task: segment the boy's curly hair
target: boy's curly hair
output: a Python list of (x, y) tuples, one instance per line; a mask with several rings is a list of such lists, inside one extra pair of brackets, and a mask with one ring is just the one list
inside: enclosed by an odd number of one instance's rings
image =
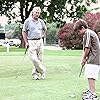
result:
[(83, 26), (86, 30), (88, 27), (88, 25), (85, 20), (81, 19), (80, 19), (76, 21), (73, 27), (74, 32), (75, 31), (83, 29), (82, 28)]

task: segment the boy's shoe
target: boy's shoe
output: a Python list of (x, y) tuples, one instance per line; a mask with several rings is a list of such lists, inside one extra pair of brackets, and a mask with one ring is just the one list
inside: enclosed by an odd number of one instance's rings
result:
[(98, 100), (98, 96), (96, 94), (92, 94), (90, 97), (91, 100)]
[(92, 94), (90, 90), (86, 90), (88, 91), (83, 92), (82, 97), (83, 100), (98, 100), (98, 99), (97, 95)]
[(88, 90), (82, 93), (82, 99), (85, 100), (93, 100), (89, 98), (91, 97), (89, 96), (92, 96), (92, 94), (90, 90)]
[(93, 95), (88, 98), (82, 98), (82, 100), (99, 100), (97, 96), (98, 95)]
[(81, 94), (84, 96), (86, 96), (90, 94), (91, 95), (92, 94), (90, 90), (86, 90), (88, 91), (85, 91)]

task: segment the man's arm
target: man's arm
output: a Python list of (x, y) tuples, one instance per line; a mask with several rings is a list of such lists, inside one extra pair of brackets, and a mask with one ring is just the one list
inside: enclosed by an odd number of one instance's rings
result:
[(47, 27), (44, 21), (40, 19), (40, 20), (42, 27), (42, 37), (46, 37), (47, 29)]
[(46, 37), (47, 29), (46, 27), (44, 31), (43, 29), (42, 35), (43, 33), (43, 37)]
[(29, 46), (29, 45), (26, 32), (22, 32), (22, 34), (25, 44), (26, 48), (30, 47)]

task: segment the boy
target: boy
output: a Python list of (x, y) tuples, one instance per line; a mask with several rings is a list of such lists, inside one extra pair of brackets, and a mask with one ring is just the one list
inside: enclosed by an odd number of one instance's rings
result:
[(98, 74), (100, 69), (100, 44), (99, 39), (96, 33), (93, 31), (89, 29), (88, 30), (88, 26), (87, 24), (84, 20), (80, 19), (81, 20), (76, 21), (73, 28), (74, 28), (74, 31), (78, 33), (83, 39), (83, 50), (84, 50), (82, 58), (81, 64), (84, 65), (85, 69), (84, 74), (87, 79), (88, 79), (89, 88), (90, 89), (85, 92), (83, 92), (82, 99), (85, 100), (98, 100), (98, 98), (96, 94), (95, 87), (95, 82), (98, 78)]

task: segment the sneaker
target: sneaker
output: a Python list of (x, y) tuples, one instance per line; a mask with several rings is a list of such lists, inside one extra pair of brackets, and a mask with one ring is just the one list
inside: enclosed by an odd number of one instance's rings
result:
[(83, 95), (82, 99), (85, 100), (98, 100), (98, 98), (96, 94), (91, 94), (93, 93), (89, 90), (86, 91), (82, 93), (84, 94), (81, 95)]
[(39, 76), (36, 74), (33, 75), (32, 73), (32, 78), (35, 80), (39, 80)]
[(83, 95), (85, 95), (83, 96), (90, 94), (88, 93), (92, 94), (90, 90), (86, 90), (88, 91), (85, 91), (81, 94)]
[(45, 77), (45, 72), (41, 74), (41, 79), (43, 79), (44, 81)]
[(93, 100), (89, 98), (93, 95), (92, 94), (90, 90), (88, 90), (82, 93), (82, 99), (85, 100)]
[(82, 100), (99, 100), (97, 96), (97, 95), (92, 94), (89, 98), (82, 98)]
[(96, 94), (92, 94), (90, 97), (91, 100), (98, 100), (98, 96)]

